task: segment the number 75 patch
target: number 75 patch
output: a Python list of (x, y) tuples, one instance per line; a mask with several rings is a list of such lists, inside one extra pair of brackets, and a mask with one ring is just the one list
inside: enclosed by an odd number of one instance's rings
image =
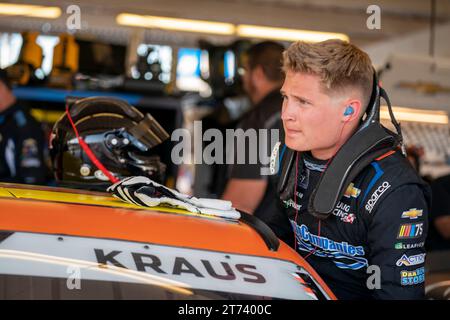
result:
[(416, 238), (420, 237), (423, 233), (423, 221), (422, 223), (418, 223), (402, 224), (399, 229), (397, 238), (400, 239), (407, 239)]

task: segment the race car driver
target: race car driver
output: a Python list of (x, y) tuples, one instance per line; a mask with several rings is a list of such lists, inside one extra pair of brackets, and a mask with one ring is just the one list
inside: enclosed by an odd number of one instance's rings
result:
[[(390, 137), (377, 121), (376, 117), (369, 121), (365, 115), (371, 105), (379, 108), (378, 85), (370, 59), (366, 53), (349, 43), (338, 40), (328, 40), (320, 43), (295, 42), (285, 51), (283, 65), (286, 76), (281, 91), (283, 100), (281, 116), (285, 133), (285, 145), (280, 147), (279, 155), (281, 168), (278, 172), (281, 180), (286, 173), (292, 184), (279, 184), (281, 197), (286, 208), (295, 239), (295, 248), (312, 266), (326, 282), (339, 299), (420, 299), (424, 297), (425, 259), (424, 243), (428, 230), (427, 218), (430, 201), (430, 188), (419, 178), (396, 144), (380, 153), (369, 148), (365, 151), (368, 156), (372, 153), (373, 159), (358, 168), (357, 174), (349, 176), (350, 167), (339, 165), (339, 161), (352, 163), (351, 152), (362, 147), (373, 135), (366, 135), (364, 139), (356, 143), (352, 139), (362, 136), (375, 127), (384, 134), (382, 141)], [(314, 197), (327, 200), (334, 191), (319, 183), (342, 181), (341, 175), (352, 178), (331, 207), (329, 215), (318, 215), (313, 208), (322, 204), (310, 200)], [(289, 165), (294, 169), (286, 170)]]
[(16, 103), (16, 99), (11, 90), (7, 74), (4, 70), (0, 70), (0, 181), (7, 182), (34, 184), (45, 184), (47, 179), (48, 170), (44, 160), (46, 151), (45, 137), (43, 131), (38, 123), (31, 115), (28, 110)]

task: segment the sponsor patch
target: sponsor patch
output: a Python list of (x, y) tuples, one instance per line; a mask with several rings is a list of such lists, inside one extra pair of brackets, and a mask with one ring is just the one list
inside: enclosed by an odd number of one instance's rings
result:
[(396, 265), (400, 267), (401, 266), (412, 266), (424, 263), (426, 254), (424, 253), (423, 253), (415, 255), (409, 256), (408, 257), (405, 253), (396, 263)]
[(352, 245), (347, 242), (337, 242), (329, 238), (312, 234), (306, 225), (299, 225), (292, 220), (290, 221), (294, 229), (298, 245), (298, 250), (314, 254), (315, 256), (327, 258), (331, 258), (332, 261), (338, 268), (343, 269), (357, 270), (368, 266), (368, 261), (365, 257), (365, 252), (363, 246), (358, 246)]
[(342, 220), (343, 222), (352, 224), (356, 219), (356, 218), (355, 214), (350, 213), (345, 216), (341, 218), (341, 222)]
[(278, 160), (279, 154), (279, 148), (281, 144), (281, 142), (277, 142), (274, 147), (271, 154), (270, 161), (270, 174), (274, 175), (275, 174), (278, 172), (279, 166)]
[(344, 197), (349, 198), (354, 197), (352, 198), (357, 198), (360, 194), (361, 190), (355, 187), (353, 183), (351, 183), (348, 187), (345, 193), (344, 192)]
[(412, 208), (407, 211), (403, 212), (401, 217), (403, 218), (416, 219), (419, 217), (421, 217), (423, 213), (423, 210), (414, 208)]
[(403, 286), (416, 285), (424, 282), (425, 280), (425, 271), (424, 267), (422, 267), (415, 270), (411, 271), (409, 271), (405, 270), (400, 272), (401, 280), (401, 285)]
[(353, 223), (356, 219), (356, 218), (355, 214), (349, 212), (350, 210), (350, 205), (344, 203), (340, 201), (337, 205), (332, 212), (333, 215), (337, 217), (342, 221), (346, 223)]
[(424, 247), (425, 242), (411, 243), (405, 243), (399, 242), (395, 244), (395, 249), (402, 250), (406, 250), (420, 248)]
[(305, 159), (304, 160), (305, 167), (309, 169), (309, 170), (322, 172), (325, 171), (325, 170), (327, 166), (326, 164), (317, 164), (309, 161)]
[(301, 211), (302, 205), (297, 203), (297, 204), (293, 201), (295, 200), (290, 199), (288, 200), (284, 200), (283, 203), (286, 209), (287, 208), (292, 207), (294, 209), (299, 211), (300, 209)]
[(365, 206), (365, 209), (370, 213), (371, 213), (375, 205), (379, 199), (391, 186), (389, 182), (388, 181), (384, 181), (373, 193), (369, 199)]
[(308, 170), (306, 170), (300, 177), (299, 179), (298, 186), (306, 190), (307, 189), (309, 185), (310, 171)]
[(411, 223), (409, 224), (404, 224), (400, 225), (397, 238), (400, 239), (418, 238), (419, 237), (423, 234), (423, 223)]

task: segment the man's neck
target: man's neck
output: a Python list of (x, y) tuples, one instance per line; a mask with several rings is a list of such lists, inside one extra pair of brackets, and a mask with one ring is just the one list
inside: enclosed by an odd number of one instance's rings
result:
[(321, 160), (328, 160), (335, 156), (343, 144), (345, 144), (347, 141), (353, 134), (356, 130), (356, 128), (347, 128), (349, 129), (344, 132), (343, 132), (338, 142), (331, 147), (327, 148), (311, 150), (311, 153), (314, 158)]
[(339, 147), (335, 146), (334, 147), (325, 149), (321, 149), (311, 150), (311, 153), (314, 158), (320, 160), (328, 160), (334, 156), (337, 152)]

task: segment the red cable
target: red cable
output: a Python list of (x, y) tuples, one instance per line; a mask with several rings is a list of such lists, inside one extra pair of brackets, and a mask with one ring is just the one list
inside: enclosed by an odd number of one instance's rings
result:
[(73, 129), (76, 136), (81, 147), (92, 162), (97, 168), (103, 172), (103, 173), (113, 184), (119, 181), (119, 179), (117, 178), (108, 170), (104, 166), (98, 159), (92, 151), (79, 134), (77, 129), (70, 114), (68, 104), (66, 104), (66, 114)]
[(298, 173), (298, 150), (296, 153), (296, 174), (294, 190), (294, 203), (296, 212), (295, 219), (295, 221), (294, 219), (296, 225), (294, 229), (294, 247), (296, 252), (297, 250), (297, 219), (298, 215), (297, 196), (297, 191)]

